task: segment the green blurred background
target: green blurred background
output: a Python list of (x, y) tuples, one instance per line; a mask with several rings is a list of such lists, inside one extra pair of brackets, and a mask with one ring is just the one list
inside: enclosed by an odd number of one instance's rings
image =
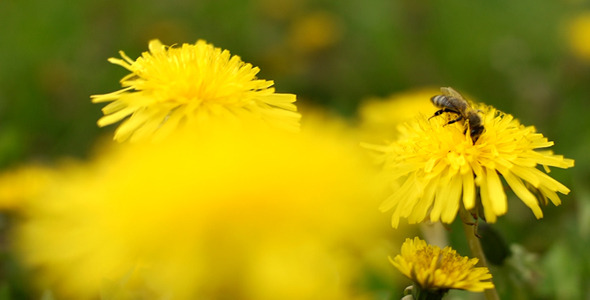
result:
[[(301, 105), (319, 105), (352, 119), (359, 103), (368, 97), (380, 97), (424, 86), (451, 86), (477, 100), (494, 106), (517, 117), (526, 125), (533, 125), (555, 143), (554, 151), (576, 160), (576, 168), (569, 170), (555, 170), (551, 175), (572, 189), (561, 207), (547, 206), (544, 220), (537, 222), (519, 201), (511, 201), (509, 213), (495, 225), (509, 244), (518, 243), (537, 256), (532, 262), (540, 269), (533, 290), (523, 293), (535, 299), (589, 299), (590, 295), (590, 190), (589, 179), (590, 119), (590, 23), (590, 1), (474, 1), (462, 0), (400, 1), (370, 0), (362, 1), (260, 0), (82, 1), (0, 0), (0, 168), (5, 169), (30, 161), (48, 162), (64, 156), (86, 157), (98, 137), (108, 135), (116, 126), (99, 129), (95, 123), (101, 115), (101, 105), (91, 104), (89, 96), (119, 90), (119, 80), (127, 71), (106, 61), (110, 57), (117, 57), (120, 49), (134, 59), (146, 50), (149, 39), (158, 38), (165, 44), (190, 43), (204, 39), (261, 68), (260, 78), (274, 80), (278, 91), (297, 94)], [(453, 226), (450, 237), (462, 253), (462, 240), (460, 227)], [(520, 287), (507, 287), (513, 296)]]

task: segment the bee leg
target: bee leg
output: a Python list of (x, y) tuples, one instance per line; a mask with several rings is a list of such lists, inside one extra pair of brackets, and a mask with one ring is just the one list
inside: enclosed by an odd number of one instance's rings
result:
[(474, 234), (477, 238), (481, 239), (481, 235), (478, 232), (479, 226), (479, 222), (476, 220), (472, 226), (473, 226), (473, 230)]
[(473, 220), (465, 220), (464, 217), (460, 216), (461, 217), (461, 221), (465, 224), (473, 227), (473, 232), (475, 237), (476, 236), (477, 238), (481, 238), (481, 236), (478, 232), (479, 226), (479, 219), (477, 215), (478, 214), (471, 213)]
[(452, 124), (463, 119), (464, 118), (460, 115), (455, 119), (450, 121), (446, 124), (445, 125), (445, 126), (451, 124)]
[(444, 109), (441, 109), (435, 112), (434, 115), (429, 118), (429, 120), (434, 117), (438, 116), (446, 112), (457, 113), (455, 110), (453, 110), (446, 108), (442, 108)]
[(427, 120), (430, 120), (432, 118), (442, 114), (443, 112), (444, 114), (444, 109), (439, 109), (441, 110), (436, 111), (433, 116), (432, 116)]
[(474, 230), (474, 234), (476, 237), (481, 239), (481, 235), (478, 233), (479, 225), (479, 219), (477, 213), (473, 213), (473, 211), (471, 214), (474, 220), (473, 225), (472, 225)]

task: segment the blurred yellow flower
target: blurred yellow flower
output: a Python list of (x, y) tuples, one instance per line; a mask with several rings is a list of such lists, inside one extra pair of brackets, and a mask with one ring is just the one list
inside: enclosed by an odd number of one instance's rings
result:
[(123, 89), (107, 94), (91, 96), (94, 103), (112, 102), (102, 109), (105, 115), (98, 122), (99, 127), (106, 126), (127, 118), (116, 130), (114, 139), (118, 141), (160, 138), (168, 135), (179, 126), (185, 124), (201, 124), (205, 122), (229, 122), (260, 121), (269, 123), (273, 126), (290, 130), (298, 131), (300, 115), (296, 112), (295, 95), (275, 93), (273, 82), (256, 78), (259, 69), (242, 61), (238, 56), (231, 56), (229, 51), (216, 48), (200, 39), (196, 44), (184, 44), (179, 47), (169, 47), (162, 45), (158, 39), (149, 42), (149, 52), (145, 52), (135, 62), (121, 51), (122, 59), (110, 58), (110, 62), (121, 66), (132, 72), (121, 80)]
[(21, 208), (30, 198), (38, 196), (45, 189), (56, 173), (53, 169), (39, 165), (28, 165), (12, 170), (6, 171), (0, 175), (0, 210), (12, 210)]
[(297, 51), (304, 53), (311, 53), (323, 50), (335, 44), (341, 39), (342, 33), (342, 21), (335, 14), (325, 11), (316, 11), (304, 15), (294, 20), (289, 35), (289, 40), (291, 47)]
[(461, 205), (468, 210), (474, 210), (481, 204), (483, 208), (483, 216), (487, 222), (495, 222), (498, 216), (507, 213), (507, 199), (500, 176), (500, 174), (514, 192), (533, 212), (538, 219), (543, 216), (539, 202), (547, 202), (547, 198), (557, 206), (561, 203), (557, 192), (568, 195), (569, 189), (537, 168), (541, 164), (549, 172), (548, 166), (563, 168), (571, 168), (575, 161), (542, 149), (554, 145), (531, 126), (525, 127), (511, 115), (500, 112), (490, 106), (480, 105), (478, 108), (483, 117), (484, 131), (474, 145), (469, 135), (464, 134), (466, 124), (457, 123), (446, 125), (449, 120), (442, 117), (429, 119), (423, 115), (407, 123), (400, 127), (400, 138), (393, 143), (379, 146), (373, 145), (368, 147), (378, 152), (384, 162), (384, 172), (395, 185), (400, 185), (380, 206), (381, 211), (393, 211), (392, 226), (397, 228), (400, 217), (408, 218), (409, 223), (417, 223), (426, 220), (452, 223)]
[(390, 141), (397, 136), (397, 127), (404, 122), (412, 119), (421, 114), (429, 114), (434, 113), (436, 109), (429, 101), (424, 101), (440, 91), (438, 88), (421, 88), (393, 94), (385, 98), (369, 98), (362, 101), (359, 107), (358, 112), (359, 126), (362, 133), (362, 140), (368, 142), (382, 142), (388, 140)]
[(30, 164), (26, 165), (0, 173), (0, 210), (6, 210), (11, 211), (13, 210), (26, 212), (30, 204), (30, 200), (38, 198), (50, 188), (66, 178), (77, 176), (80, 166), (78, 161), (68, 159), (60, 161), (54, 166), (48, 166), (40, 164)]
[(407, 238), (401, 248), (401, 254), (390, 260), (393, 265), (402, 273), (409, 278), (422, 289), (427, 290), (441, 290), (444, 292), (449, 289), (456, 289), (467, 290), (475, 292), (481, 292), (486, 289), (490, 289), (494, 287), (493, 283), (489, 281), (492, 277), (487, 267), (474, 267), (478, 262), (477, 258), (470, 259), (459, 255), (454, 249), (447, 247), (441, 250), (439, 247), (430, 245), (417, 237), (413, 239)]
[(582, 13), (570, 20), (567, 26), (567, 36), (571, 49), (574, 54), (583, 60), (590, 61), (590, 10)]
[(81, 299), (96, 298), (99, 292), (103, 295), (148, 295), (153, 298), (196, 299), (354, 299), (370, 292), (361, 283), (372, 257), (391, 234), (387, 222), (376, 209), (379, 200), (370, 197), (374, 183), (372, 169), (358, 147), (351, 147), (345, 136), (328, 132), (318, 126), (303, 129), (298, 135), (266, 130), (214, 130), (196, 134), (181, 131), (170, 136), (165, 143), (150, 144), (140, 143), (128, 144), (112, 152), (107, 152), (82, 175), (57, 185), (42, 195), (17, 231), (16, 240), (23, 262), (37, 272), (42, 287), (54, 290), (60, 299)]

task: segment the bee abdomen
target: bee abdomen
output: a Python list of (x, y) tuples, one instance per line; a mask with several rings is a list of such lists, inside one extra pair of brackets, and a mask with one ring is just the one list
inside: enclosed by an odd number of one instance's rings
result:
[(433, 104), (438, 107), (448, 107), (449, 105), (449, 101), (447, 96), (443, 95), (438, 95), (434, 96), (430, 99)]

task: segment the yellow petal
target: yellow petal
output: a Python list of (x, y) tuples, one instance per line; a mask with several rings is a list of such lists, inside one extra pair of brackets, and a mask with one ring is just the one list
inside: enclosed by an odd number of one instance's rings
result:
[(490, 195), (490, 199), (492, 203), (492, 208), (496, 215), (502, 215), (506, 213), (507, 209), (507, 198), (502, 186), (502, 183), (498, 175), (496, 170), (487, 168), (486, 173), (487, 182)]
[(445, 209), (443, 210), (441, 218), (442, 222), (448, 223), (452, 223), (459, 209), (460, 200), (462, 185), (462, 177), (457, 175), (451, 179), (449, 185), (448, 198)]
[(493, 223), (497, 220), (497, 215), (494, 213), (492, 201), (491, 202), (490, 195), (487, 180), (482, 180), (482, 184), (480, 186), (480, 198), (482, 205), (484, 209), (484, 217), (487, 223)]
[(99, 119), (97, 123), (99, 127), (103, 127), (112, 124), (121, 120), (132, 114), (136, 109), (137, 108), (131, 107), (127, 107), (129, 108), (122, 109), (114, 113), (107, 115), (104, 116)]
[(537, 198), (530, 192), (519, 178), (515, 176), (508, 170), (507, 170), (503, 172), (502, 171), (502, 175), (510, 187), (516, 195), (518, 197), (532, 210), (534, 215), (538, 219), (543, 217), (543, 213), (539, 205)]
[(438, 186), (438, 180), (431, 180), (424, 189), (424, 193), (419, 199), (414, 209), (408, 217), (408, 223), (413, 224), (418, 223), (424, 221), (427, 213), (432, 207), (436, 189)]
[(473, 176), (473, 173), (466, 173), (462, 175), (463, 183), (463, 203), (466, 209), (469, 210), (473, 209), (475, 206), (475, 184)]

